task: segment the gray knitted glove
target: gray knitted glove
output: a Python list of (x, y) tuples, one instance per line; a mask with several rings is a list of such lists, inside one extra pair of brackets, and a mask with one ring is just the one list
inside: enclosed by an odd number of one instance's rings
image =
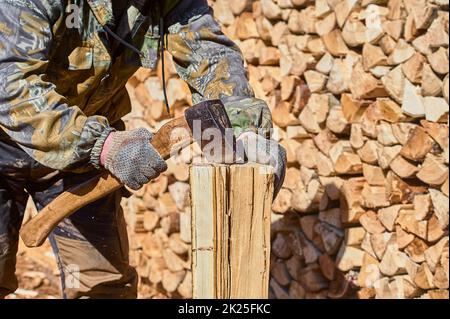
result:
[(118, 132), (113, 132), (105, 157), (104, 166), (107, 169), (123, 183), (133, 190), (137, 190), (152, 179), (156, 178), (159, 174), (167, 169), (167, 165), (163, 159), (150, 143), (153, 136), (154, 135), (144, 128), (140, 128), (135, 130)]
[(264, 138), (264, 137), (253, 132), (243, 132), (237, 139), (237, 147), (243, 147), (246, 156), (249, 162), (264, 164), (272, 166), (274, 170), (275, 179), (274, 184), (274, 194), (273, 198), (275, 199), (284, 181), (286, 169), (286, 150), (274, 140)]

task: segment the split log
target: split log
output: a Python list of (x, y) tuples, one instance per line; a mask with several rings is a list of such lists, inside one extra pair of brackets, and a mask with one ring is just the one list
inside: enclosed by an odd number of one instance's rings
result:
[(357, 267), (361, 267), (363, 262), (364, 252), (358, 249), (350, 246), (346, 247), (344, 243), (340, 249), (337, 256), (336, 263), (337, 268), (342, 271), (348, 271), (352, 269)]
[(401, 210), (397, 219), (396, 223), (401, 226), (404, 230), (417, 236), (424, 239), (427, 239), (427, 221), (425, 220), (420, 221), (416, 219), (414, 210)]
[(402, 70), (405, 75), (412, 83), (417, 84), (421, 83), (422, 79), (423, 67), (427, 62), (426, 57), (421, 54), (417, 52), (411, 57), (411, 58), (402, 65)]
[(349, 50), (345, 43), (345, 42), (342, 37), (341, 33), (337, 28), (329, 33), (323, 36), (322, 39), (326, 47), (328, 52), (337, 57), (346, 55), (347, 54)]
[(443, 164), (443, 162), (436, 157), (429, 154), (426, 158), (416, 176), (422, 181), (428, 184), (433, 185), (440, 185), (444, 183), (448, 177), (448, 167)]
[(433, 147), (434, 143), (433, 139), (429, 136), (423, 128), (418, 125), (409, 135), (407, 142), (403, 146), (400, 153), (405, 158), (415, 161), (419, 161), (424, 159), (426, 155), (430, 152)]
[(341, 190), (341, 199), (340, 197), (342, 213), (341, 217), (343, 223), (353, 223), (358, 222), (360, 217), (365, 213), (365, 210), (361, 207), (359, 199), (361, 198), (362, 191), (364, 186), (365, 180), (364, 178), (351, 178), (343, 183)]
[[(273, 190), (273, 176), (265, 166), (250, 165), (214, 166), (192, 166), (191, 171), (191, 179), (192, 199), (193, 293), (194, 298), (205, 297), (214, 298), (235, 298), (241, 296), (262, 298), (267, 297), (269, 282), (268, 274), (270, 238), (269, 234), (270, 220), (269, 216)], [(253, 192), (233, 192), (238, 189), (253, 189)], [(251, 235), (252, 241), (241, 240)], [(264, 174), (260, 174), (263, 169), (268, 171)], [(242, 263), (243, 257), (247, 262)], [(226, 193), (230, 189), (230, 196)], [(254, 204), (248, 206), (249, 201)], [(253, 213), (248, 212), (249, 208)]]
[(378, 260), (382, 260), (387, 247), (392, 244), (394, 237), (393, 239), (393, 234), (388, 232), (382, 232), (384, 233), (371, 234), (370, 239), (370, 243), (373, 251), (378, 259)]
[(385, 231), (385, 229), (377, 217), (376, 213), (372, 211), (368, 211), (359, 218), (359, 221), (366, 231), (372, 234), (377, 234), (381, 233)]
[(422, 71), (422, 78), (421, 91), (423, 96), (436, 96), (440, 95), (443, 89), (445, 90), (445, 87), (443, 87), (443, 83), (440, 79), (434, 72), (430, 66), (429, 64), (424, 64)]
[(442, 47), (441, 47), (436, 51), (428, 55), (427, 58), (429, 62), (432, 69), (437, 73), (443, 75), (448, 74), (449, 70), (449, 60), (447, 50)]
[(449, 111), (449, 106), (445, 99), (436, 97), (435, 97), (428, 96), (423, 98), (423, 102), (425, 110), (425, 118), (429, 121), (437, 122), (441, 120)]

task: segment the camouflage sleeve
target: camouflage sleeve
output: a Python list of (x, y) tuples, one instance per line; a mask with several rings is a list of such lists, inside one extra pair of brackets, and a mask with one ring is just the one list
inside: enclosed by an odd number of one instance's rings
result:
[(213, 17), (212, 9), (207, 5), (206, 0), (182, 0), (178, 6), (172, 11), (166, 19), (168, 25), (167, 48), (172, 55), (178, 72), (181, 78), (187, 82), (191, 88), (194, 103), (209, 99), (221, 99), (225, 105), (236, 135), (249, 130), (268, 136), (272, 126), (271, 115), (267, 104), (263, 101), (254, 97), (253, 91), (249, 84), (242, 54), (239, 48), (227, 37), (223, 34), (219, 25)]
[(97, 142), (96, 152), (99, 153), (98, 141), (106, 137), (110, 130), (106, 118), (98, 116), (86, 117), (82, 111), (76, 106), (69, 106), (65, 98), (57, 93), (54, 84), (45, 80), (48, 61), (49, 50), (52, 40), (52, 27), (55, 22), (54, 16), (59, 15), (47, 10), (48, 6), (46, 1), (0, 0), (0, 128), (25, 151), (32, 157), (44, 165), (56, 169), (84, 169), (90, 167), (89, 162), (92, 150)]

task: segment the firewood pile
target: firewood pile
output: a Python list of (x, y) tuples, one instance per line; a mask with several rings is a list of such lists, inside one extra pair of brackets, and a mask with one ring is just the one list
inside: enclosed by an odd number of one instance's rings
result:
[[(449, 214), (448, 138), (449, 84), (449, 1), (445, 0), (218, 0), (210, 2), (225, 34), (234, 39), (243, 52), (249, 71), (249, 78), (256, 96), (266, 101), (273, 113), (274, 136), (287, 150), (289, 167), (283, 187), (273, 206), (270, 294), (271, 298), (448, 298), (449, 274), (448, 232)], [(188, 163), (172, 160), (167, 172), (125, 201), (126, 218), (130, 229), (132, 262), (137, 268), (141, 281), (141, 296), (148, 297), (190, 298), (191, 294)], [(168, 118), (163, 102), (160, 67), (156, 72), (139, 70), (128, 85), (134, 107), (127, 119), (127, 127), (145, 126), (155, 130)], [(176, 117), (191, 103), (189, 89), (178, 77), (168, 55), (165, 68), (169, 103)]]

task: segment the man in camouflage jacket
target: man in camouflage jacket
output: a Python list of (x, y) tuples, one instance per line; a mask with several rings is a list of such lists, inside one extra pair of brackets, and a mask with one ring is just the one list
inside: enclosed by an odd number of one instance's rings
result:
[[(39, 210), (66, 189), (79, 183), (97, 173), (97, 169), (108, 169), (131, 188), (138, 188), (165, 169), (165, 164), (153, 149), (146, 149), (151, 134), (145, 130), (125, 131), (121, 117), (130, 111), (130, 103), (125, 84), (131, 75), (140, 67), (155, 69), (158, 60), (162, 33), (166, 49), (172, 56), (180, 77), (188, 83), (192, 91), (193, 103), (219, 98), (224, 102), (237, 137), (243, 132), (256, 131), (268, 138), (272, 124), (270, 113), (265, 103), (255, 98), (247, 79), (242, 56), (238, 48), (222, 32), (205, 0), (171, 0), (163, 1), (131, 0), (0, 0), (0, 298), (17, 289), (17, 280), (14, 274), (18, 241), (18, 234), (28, 196), (32, 198)], [(72, 298), (89, 297), (100, 298), (136, 298), (137, 275), (128, 262), (128, 242), (120, 201), (127, 191), (123, 189), (85, 207), (61, 223), (49, 237), (61, 272), (63, 297)], [(148, 166), (136, 171), (134, 164), (126, 166), (127, 172), (119, 171), (124, 166), (122, 150), (135, 150), (134, 154), (144, 154), (150, 158)]]

